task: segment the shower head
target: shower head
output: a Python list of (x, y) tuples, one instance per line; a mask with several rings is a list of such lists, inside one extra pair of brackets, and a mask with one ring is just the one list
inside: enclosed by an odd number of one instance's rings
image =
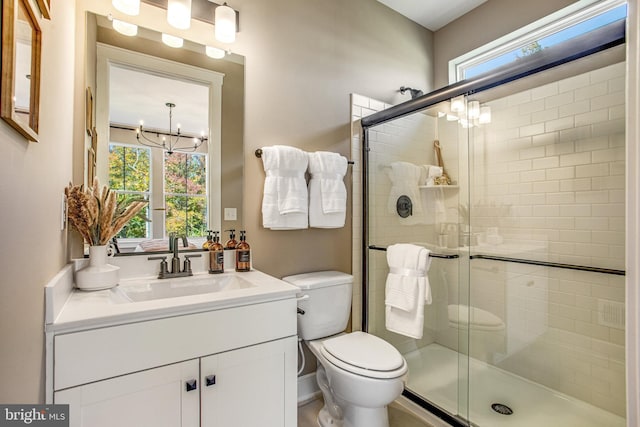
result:
[(402, 86), (399, 91), (400, 91), (401, 94), (403, 94), (407, 91), (410, 91), (412, 100), (413, 99), (423, 95), (423, 91), (421, 90), (415, 89), (408, 87)]

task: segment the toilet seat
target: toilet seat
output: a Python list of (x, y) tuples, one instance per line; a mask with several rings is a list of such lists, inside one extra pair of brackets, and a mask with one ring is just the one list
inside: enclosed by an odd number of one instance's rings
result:
[(380, 379), (388, 379), (397, 378), (405, 374), (407, 370), (406, 362), (397, 349), (385, 341), (373, 335), (359, 331), (324, 340), (320, 348), (321, 354), (332, 364), (346, 371), (366, 377)]

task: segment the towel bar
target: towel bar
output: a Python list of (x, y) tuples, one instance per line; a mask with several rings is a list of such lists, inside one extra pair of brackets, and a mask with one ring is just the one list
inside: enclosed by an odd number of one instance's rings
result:
[[(459, 258), (459, 254), (443, 254), (430, 252), (428, 256), (435, 258), (450, 259), (454, 259)], [(386, 247), (382, 247), (373, 245), (370, 245), (368, 249), (382, 251), (386, 251), (387, 249)]]
[[(258, 148), (259, 149), (256, 149), (254, 153), (257, 158), (261, 158), (263, 153), (262, 149)], [(347, 163), (350, 165), (352, 165), (356, 162), (350, 160), (349, 159)]]

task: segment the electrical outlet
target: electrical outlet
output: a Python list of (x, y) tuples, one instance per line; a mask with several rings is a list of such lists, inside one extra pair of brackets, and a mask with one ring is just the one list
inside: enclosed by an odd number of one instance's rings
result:
[(237, 209), (235, 208), (224, 208), (224, 220), (227, 221), (233, 221), (237, 220)]

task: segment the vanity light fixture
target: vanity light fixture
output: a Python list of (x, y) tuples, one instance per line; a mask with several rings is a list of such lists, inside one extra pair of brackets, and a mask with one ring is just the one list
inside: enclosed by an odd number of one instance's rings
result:
[(137, 35), (137, 31), (138, 29), (137, 25), (116, 19), (112, 19), (112, 26), (117, 32), (126, 36), (130, 36), (131, 37)]
[(191, 16), (191, 8), (192, 0), (168, 0), (167, 7), (167, 20), (170, 25), (178, 29), (184, 30), (190, 28)]
[(139, 15), (140, 7), (140, 0), (112, 0), (112, 4), (115, 9), (123, 13), (131, 16), (135, 16)]
[[(203, 130), (199, 138), (181, 134), (180, 125), (177, 125), (177, 132), (174, 133), (172, 129), (172, 111), (177, 105), (168, 101), (165, 105), (169, 108), (169, 133), (155, 130), (150, 130), (144, 129), (142, 119), (139, 126), (136, 130), (136, 138), (139, 143), (143, 145), (155, 148), (161, 148), (169, 154), (176, 152), (195, 152), (202, 144), (208, 140)], [(191, 144), (187, 143), (190, 139)]]
[(224, 4), (216, 7), (214, 14), (214, 32), (216, 40), (225, 43), (233, 43), (235, 40), (237, 28), (236, 27), (236, 14), (235, 10), (228, 6), (226, 2)]
[(205, 51), (207, 56), (216, 59), (221, 59), (225, 57), (226, 53), (224, 50), (219, 48), (210, 46), (206, 46), (206, 47)]
[(164, 33), (162, 33), (162, 42), (168, 46), (174, 48), (180, 48), (183, 46), (183, 42), (184, 42), (182, 38), (174, 36)]

